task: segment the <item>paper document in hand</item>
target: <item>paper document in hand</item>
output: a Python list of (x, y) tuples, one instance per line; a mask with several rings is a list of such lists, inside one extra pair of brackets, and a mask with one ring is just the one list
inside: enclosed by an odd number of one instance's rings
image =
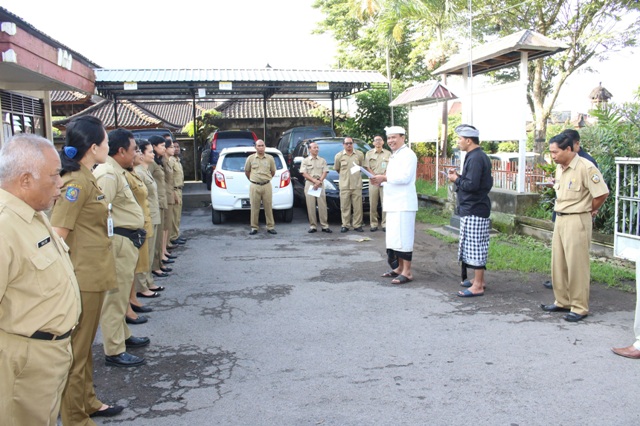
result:
[(360, 167), (360, 171), (365, 174), (368, 178), (372, 178), (374, 175), (364, 168), (362, 167)]
[(310, 186), (308, 192), (309, 195), (316, 197), (320, 197), (320, 196), (322, 192), (322, 187), (319, 187), (316, 189), (315, 190), (313, 186)]
[(360, 172), (361, 167), (357, 165), (354, 165), (350, 170), (351, 174), (354, 174)]

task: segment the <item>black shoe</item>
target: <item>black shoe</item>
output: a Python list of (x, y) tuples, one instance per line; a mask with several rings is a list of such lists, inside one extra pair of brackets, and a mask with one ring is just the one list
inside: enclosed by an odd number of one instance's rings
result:
[(250, 235), (255, 235), (259, 232), (255, 229), (252, 229), (249, 234)]
[(169, 259), (177, 259), (178, 256), (173, 255), (169, 254), (171, 255), (167, 255), (165, 256)]
[(362, 226), (361, 226), (354, 228), (355, 231), (358, 232), (364, 232)]
[(570, 313), (563, 316), (563, 320), (570, 322), (576, 322), (580, 321), (588, 316), (587, 314), (584, 315), (578, 314), (574, 312), (570, 312)]
[(375, 232), (379, 229), (377, 227), (371, 227), (370, 232)]
[(548, 289), (552, 289), (553, 288), (552, 283), (551, 281), (545, 281), (543, 284), (544, 287)]
[(154, 310), (150, 307), (146, 306), (138, 306), (134, 304), (131, 304), (132, 310), (137, 313), (148, 313), (153, 311)]
[(328, 233), (332, 233), (332, 230), (329, 228), (324, 228), (323, 227), (322, 232)]
[(169, 275), (169, 274), (165, 272), (159, 273), (155, 272), (157, 271), (152, 271), (152, 274), (156, 277), (161, 278), (168, 277)]
[(317, 232), (317, 229), (315, 228), (310, 228), (308, 231), (308, 233), (313, 233)]
[(136, 318), (131, 318), (127, 316), (124, 317), (126, 318), (125, 320), (127, 324), (142, 324), (148, 322), (148, 318), (145, 316), (139, 316)]
[(349, 231), (350, 230), (346, 227), (341, 227), (341, 228), (340, 232), (343, 233), (345, 233)]
[(91, 414), (90, 413), (90, 417), (111, 417), (119, 414), (123, 411), (124, 407), (117, 405), (109, 405), (107, 409), (97, 411)]
[(187, 242), (187, 238), (183, 237), (179, 237), (178, 239), (177, 237), (177, 241), (181, 241), (181, 242), (185, 243)]
[(570, 309), (566, 308), (560, 307), (554, 304), (544, 305), (546, 304), (541, 304), (540, 306), (542, 310), (546, 311), (547, 312), (570, 312)]
[(185, 243), (185, 241), (178, 239), (177, 240), (173, 240), (169, 242), (173, 245), (184, 245)]
[(170, 267), (161, 266), (160, 269), (163, 273), (168, 273), (173, 271), (174, 270)]
[(386, 232), (386, 227), (383, 227), (382, 230), (384, 232)]
[(124, 341), (127, 348), (137, 348), (146, 346), (150, 344), (150, 339), (147, 337), (136, 337), (132, 336)]
[(267, 233), (274, 235), (278, 234), (276, 233), (278, 232), (274, 229), (270, 229), (266, 231), (268, 232)]
[(109, 366), (122, 367), (136, 367), (144, 364), (146, 359), (133, 355), (126, 352), (120, 354), (115, 356), (105, 356), (105, 365)]
[(161, 262), (163, 264), (170, 264), (175, 263), (175, 261), (171, 259), (165, 260), (162, 259)]

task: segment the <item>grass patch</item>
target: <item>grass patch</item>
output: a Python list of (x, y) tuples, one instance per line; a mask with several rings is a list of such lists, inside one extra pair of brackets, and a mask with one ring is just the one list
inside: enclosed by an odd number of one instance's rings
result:
[(426, 230), (426, 233), (446, 243), (451, 244), (457, 244), (458, 242), (458, 238), (447, 235), (442, 234), (433, 230)]
[(443, 210), (443, 209), (431, 207), (418, 208), (419, 209), (416, 215), (416, 220), (421, 223), (425, 223), (434, 225), (441, 226), (449, 224), (451, 215), (450, 213)]
[(524, 216), (531, 217), (531, 218), (547, 220), (551, 220), (552, 216), (552, 211), (547, 210), (539, 204), (537, 204), (530, 207), (524, 212)]
[(419, 179), (416, 182), (417, 193), (420, 194), (428, 195), (446, 199), (448, 196), (448, 192), (447, 185), (440, 184), (437, 192), (435, 186), (435, 181), (430, 181)]

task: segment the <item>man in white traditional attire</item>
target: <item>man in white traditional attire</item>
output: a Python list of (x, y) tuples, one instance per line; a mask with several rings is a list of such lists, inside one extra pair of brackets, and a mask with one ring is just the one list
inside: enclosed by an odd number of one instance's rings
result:
[(376, 175), (369, 180), (372, 185), (384, 185), (385, 196), (383, 202), (383, 210), (386, 214), (386, 244), (389, 263), (392, 268), (381, 276), (393, 278), (392, 284), (404, 284), (413, 280), (411, 268), (415, 229), (415, 219), (418, 206), (417, 192), (415, 187), (417, 164), (417, 157), (410, 147), (405, 144), (405, 129), (399, 126), (386, 127), (387, 143), (392, 151), (385, 175)]

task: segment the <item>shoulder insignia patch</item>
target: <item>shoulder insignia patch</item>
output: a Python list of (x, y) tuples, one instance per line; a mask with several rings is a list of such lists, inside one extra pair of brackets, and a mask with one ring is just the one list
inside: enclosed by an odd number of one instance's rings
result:
[(65, 193), (65, 197), (68, 201), (73, 202), (77, 201), (80, 191), (80, 189), (74, 186), (68, 186), (67, 189)]
[(594, 174), (591, 176), (591, 180), (595, 183), (599, 183), (600, 181), (601, 180), (599, 175), (598, 174)]

